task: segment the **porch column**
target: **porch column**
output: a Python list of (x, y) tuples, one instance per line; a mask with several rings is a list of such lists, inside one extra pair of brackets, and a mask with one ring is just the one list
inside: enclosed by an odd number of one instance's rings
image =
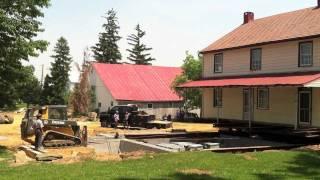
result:
[(249, 134), (251, 135), (252, 124), (254, 112), (254, 88), (249, 88), (249, 95), (250, 93), (249, 98), (250, 96), (249, 105), (249, 118), (248, 118)]
[(295, 101), (294, 101), (296, 105), (297, 108), (295, 108), (296, 110), (296, 114), (295, 118), (296, 116), (294, 124), (294, 129), (297, 130), (298, 129), (298, 125), (299, 117), (298, 119), (299, 111), (298, 113), (299, 109), (299, 106), (298, 108), (299, 104), (299, 88), (296, 88), (296, 92)]

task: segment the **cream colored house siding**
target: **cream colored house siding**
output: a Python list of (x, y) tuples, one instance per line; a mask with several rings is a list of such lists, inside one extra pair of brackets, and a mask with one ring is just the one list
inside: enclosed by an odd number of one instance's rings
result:
[[(113, 102), (113, 105), (117, 105), (117, 101), (113, 98), (110, 92), (105, 86), (100, 78), (94, 70), (92, 70), (90, 74), (89, 80), (91, 88), (93, 86), (95, 90), (96, 101), (94, 107), (95, 109), (99, 108), (100, 112), (105, 111), (107, 111), (110, 106), (111, 109), (111, 102)], [(100, 108), (98, 107), (99, 103), (101, 103), (101, 107)]]
[[(263, 110), (257, 109), (257, 88), (254, 88), (254, 107), (252, 107), (254, 112), (253, 117), (255, 122), (267, 122), (272, 123), (285, 124), (294, 126), (297, 121), (297, 117), (298, 89), (294, 87), (276, 87), (272, 88), (269, 88), (269, 110)], [(220, 110), (220, 117), (218, 118), (224, 119), (239, 120), (243, 120), (243, 88), (223, 88), (223, 106)], [(204, 103), (205, 109), (204, 107), (203, 112), (204, 118), (217, 118), (217, 108), (213, 108), (213, 89), (203, 89)], [(316, 103), (320, 103), (320, 90), (319, 92), (319, 99)], [(320, 113), (318, 111), (315, 116), (320, 117)]]
[[(204, 54), (204, 62), (203, 77), (207, 78), (210, 77), (226, 76), (233, 75), (245, 75), (267, 73), (281, 73), (290, 72), (305, 71), (320, 70), (320, 38), (316, 38), (318, 39), (313, 39), (313, 51), (314, 49), (313, 67), (298, 67), (299, 43), (305, 41), (296, 41), (279, 43), (247, 48), (238, 49), (223, 51), (223, 73), (213, 74), (213, 58), (215, 53), (210, 53)], [(250, 48), (262, 48), (262, 69), (259, 71), (250, 71)]]
[[(227, 119), (242, 120), (242, 111), (243, 107), (242, 98), (242, 88), (224, 88), (222, 94), (223, 107), (221, 108), (220, 109), (220, 118)], [(209, 88), (211, 89), (203, 89), (203, 102), (204, 108), (202, 114), (203, 112), (203, 118), (217, 118), (218, 108), (213, 107), (213, 89)]]
[(273, 87), (269, 88), (269, 109), (267, 110), (263, 110), (257, 109), (257, 90), (255, 87), (254, 96), (254, 121), (261, 122), (267, 122), (272, 123), (285, 124), (294, 125), (297, 121), (298, 96), (298, 89), (295, 87), (276, 87), (272, 88)]
[(320, 89), (318, 88), (313, 88), (312, 93), (313, 91), (313, 97), (312, 102), (313, 106), (312, 111), (312, 125), (315, 126), (320, 127)]

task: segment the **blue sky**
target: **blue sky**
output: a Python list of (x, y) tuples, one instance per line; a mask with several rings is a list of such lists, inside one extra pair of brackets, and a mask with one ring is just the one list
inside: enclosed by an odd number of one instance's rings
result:
[[(71, 50), (71, 54), (75, 62), (81, 63), (83, 58), (83, 52), (86, 47), (94, 45), (98, 40), (98, 35), (102, 30), (102, 25), (105, 21), (102, 17), (109, 9), (113, 8), (117, 11), (120, 25), (120, 35), (123, 37), (119, 43), (120, 48), (124, 61), (128, 54), (126, 50), (128, 47), (126, 37), (134, 31), (135, 24), (139, 23), (146, 32), (144, 42), (154, 49), (150, 52), (156, 60), (152, 64), (164, 66), (181, 66), (187, 50), (191, 53), (194, 54), (236, 27), (242, 24), (243, 20), (243, 13), (247, 11), (251, 11), (255, 13), (255, 18), (260, 18), (284, 12), (315, 6), (318, 1), (315, 0), (230, 0), (52, 0), (51, 5), (48, 9), (44, 10), (45, 17), (40, 19), (46, 32), (39, 34), (38, 38), (45, 39), (51, 43), (47, 51), (36, 58), (31, 58), (30, 63), (36, 67), (36, 75), (40, 78), (41, 70), (41, 65), (44, 64), (45, 74), (49, 73), (52, 51), (54, 45), (59, 37), (63, 36), (68, 40)], [(77, 70), (73, 66), (70, 79), (75, 82), (78, 77)]]

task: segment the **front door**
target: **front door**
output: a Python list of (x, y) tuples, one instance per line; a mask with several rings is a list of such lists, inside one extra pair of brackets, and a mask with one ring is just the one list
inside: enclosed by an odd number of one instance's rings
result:
[(251, 114), (252, 110), (252, 94), (250, 89), (244, 89), (243, 92), (243, 119), (245, 120), (249, 120), (251, 119), (252, 121), (252, 112)]
[(312, 108), (311, 99), (311, 91), (306, 91), (302, 90), (304, 91), (299, 91), (299, 101), (298, 112), (299, 124), (302, 125), (311, 125), (311, 106)]

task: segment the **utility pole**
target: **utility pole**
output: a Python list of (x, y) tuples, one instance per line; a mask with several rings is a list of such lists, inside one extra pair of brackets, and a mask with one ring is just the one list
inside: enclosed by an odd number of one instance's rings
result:
[(43, 80), (44, 76), (43, 78), (44, 74), (44, 64), (42, 64), (41, 67), (41, 79), (40, 83), (41, 89), (43, 86)]

